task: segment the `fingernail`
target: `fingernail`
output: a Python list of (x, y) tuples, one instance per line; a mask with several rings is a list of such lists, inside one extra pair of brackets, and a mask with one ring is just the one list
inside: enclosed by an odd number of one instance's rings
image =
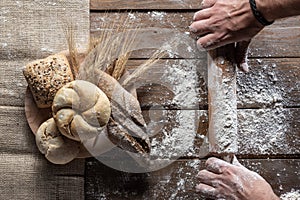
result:
[(196, 33), (198, 31), (196, 29), (190, 26), (188, 27), (190, 31), (191, 32)]
[(196, 19), (196, 16), (198, 12), (194, 13), (193, 17), (193, 21), (197, 20)]
[(203, 9), (204, 3), (204, 1), (202, 1), (200, 5), (200, 9)]
[(197, 185), (195, 186), (196, 192), (200, 192), (201, 190), (200, 185)]
[(203, 52), (207, 50), (201, 45), (202, 44), (197, 43), (197, 47), (199, 51)]
[(244, 72), (249, 72), (249, 67), (247, 63), (242, 63), (240, 66)]
[(202, 10), (198, 11), (195, 13), (194, 13), (193, 17), (193, 21), (196, 21), (196, 18), (199, 12), (202, 12), (200, 11)]
[(201, 177), (200, 172), (196, 175), (196, 179), (197, 178)]

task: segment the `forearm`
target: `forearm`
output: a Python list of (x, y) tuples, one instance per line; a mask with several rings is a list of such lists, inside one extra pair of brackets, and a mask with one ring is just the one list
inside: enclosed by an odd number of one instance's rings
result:
[(257, 7), (258, 9), (268, 21), (272, 21), (278, 19), (293, 16), (300, 15), (300, 0), (256, 0)]

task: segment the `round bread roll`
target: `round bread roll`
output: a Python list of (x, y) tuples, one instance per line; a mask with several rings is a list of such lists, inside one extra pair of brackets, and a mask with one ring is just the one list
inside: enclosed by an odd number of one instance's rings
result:
[(111, 113), (111, 108), (109, 100), (105, 94), (95, 85), (89, 82), (81, 80), (76, 80), (67, 84), (60, 89), (55, 96), (53, 102), (52, 109), (54, 118), (58, 128), (61, 133), (65, 136), (71, 139), (78, 141), (83, 141), (97, 136), (101, 131), (104, 126), (108, 123)]
[(80, 150), (80, 143), (69, 139), (65, 137), (63, 137), (57, 128), (57, 127), (53, 118), (50, 118), (50, 119), (43, 123), (39, 128), (36, 135), (36, 143), (41, 153), (45, 154), (45, 157), (51, 162), (55, 164), (64, 164), (68, 163), (74, 159), (75, 158), (76, 158)]

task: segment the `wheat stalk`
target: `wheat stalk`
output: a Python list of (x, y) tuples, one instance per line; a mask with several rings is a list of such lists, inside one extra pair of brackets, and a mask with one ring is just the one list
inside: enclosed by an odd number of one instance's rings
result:
[(73, 76), (76, 78), (76, 77), (78, 74), (79, 70), (79, 66), (78, 51), (76, 46), (75, 37), (75, 27), (73, 23), (72, 22), (64, 21), (66, 22), (62, 22), (63, 29), (64, 31), (68, 46), (69, 56), (70, 64)]
[[(102, 30), (99, 37), (91, 39), (85, 60), (79, 69), (78, 53), (74, 38), (74, 27), (72, 23), (65, 23), (65, 32), (68, 44), (70, 55), (70, 59), (74, 75), (79, 79), (83, 79), (91, 82), (97, 84), (98, 81), (96, 76), (95, 70), (101, 70), (105, 71), (111, 75), (118, 81), (124, 73), (128, 61), (131, 55), (132, 49), (135, 49), (138, 43), (137, 34), (140, 28), (136, 27), (129, 31), (128, 32), (128, 27), (132, 25), (128, 17), (122, 17), (120, 20), (125, 23), (121, 26), (117, 26), (116, 21), (112, 24), (103, 22), (100, 26)], [(148, 59), (123, 81), (122, 85), (126, 88), (130, 86), (161, 58), (166, 55), (166, 51), (158, 50)], [(107, 12), (103, 19), (109, 18)]]
[(128, 27), (129, 27), (131, 23), (128, 16), (126, 18), (122, 17), (121, 20), (123, 22), (123, 26), (116, 27), (115, 22), (111, 25), (107, 23), (101, 26), (102, 30), (100, 36), (96, 39), (91, 40), (90, 49), (87, 58), (81, 67), (80, 73), (81, 79), (87, 79), (94, 83), (98, 80), (96, 78), (94, 75), (95, 70), (102, 70), (110, 73), (114, 78), (118, 80), (123, 74), (125, 69), (126, 64), (131, 54), (131, 50), (134, 49), (135, 45), (137, 44), (136, 39), (138, 28), (134, 28), (133, 31), (128, 31)]
[(139, 78), (143, 76), (143, 74), (147, 72), (150, 68), (162, 58), (166, 56), (167, 54), (167, 52), (163, 50), (157, 50), (152, 56), (141, 65), (131, 74), (122, 82), (122, 86), (125, 88), (130, 88)]

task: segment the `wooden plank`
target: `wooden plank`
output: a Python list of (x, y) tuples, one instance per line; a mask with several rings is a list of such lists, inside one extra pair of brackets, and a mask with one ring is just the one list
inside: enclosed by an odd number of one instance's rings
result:
[(274, 59), (250, 59), (249, 61), (250, 68), (250, 72), (246, 73), (238, 72), (237, 80), (238, 88), (237, 94), (238, 98), (238, 108), (260, 108), (277, 106), (290, 107), (299, 107), (300, 105), (299, 98), (300, 100), (300, 83), (299, 79), (300, 75), (299, 68), (300, 70), (300, 64), (299, 66), (300, 58), (290, 58)]
[(211, 154), (221, 156), (228, 161), (231, 162), (230, 157), (238, 152), (237, 137), (237, 97), (236, 93), (237, 89), (236, 82), (235, 52), (235, 48), (234, 44), (231, 44), (212, 50), (208, 52), (208, 79), (207, 83), (208, 91), (208, 104), (209, 124), (208, 129), (209, 151)]
[(285, 28), (267, 28), (261, 31), (252, 41), (250, 45), (249, 56), (252, 57), (300, 57), (299, 51), (300, 37), (300, 27), (287, 27)]
[[(300, 27), (289, 27), (285, 28), (263, 29), (252, 41), (249, 48), (249, 58), (253, 57), (258, 58), (269, 58), (296, 57), (300, 57), (299, 49), (300, 37)], [(157, 29), (157, 31), (152, 31), (156, 29), (152, 27), (149, 29), (141, 29), (137, 35), (141, 38), (145, 38), (143, 42), (145, 42), (154, 46), (161, 46), (161, 44), (165, 43), (167, 38), (170, 42), (171, 40), (170, 35), (175, 33), (176, 31), (183, 35), (189, 32), (183, 32), (179, 30), (169, 29), (169, 31), (159, 32), (163, 29)], [(132, 54), (132, 58), (147, 58), (151, 56), (153, 51), (142, 50)], [(91, 32), (91, 37), (99, 37), (102, 31)], [(196, 54), (189, 54), (188, 57), (183, 58), (196, 58), (199, 56)], [(179, 51), (179, 55), (183, 53)], [(142, 34), (148, 34), (146, 35)]]
[(178, 10), (185, 9), (196, 9), (200, 8), (201, 1), (195, 0), (147, 0), (142, 1), (138, 0), (129, 0), (125, 1), (119, 0), (91, 0), (90, 3), (90, 9), (93, 10), (132, 10), (136, 9), (141, 10), (146, 10), (153, 9), (157, 10), (180, 9)]
[(275, 156), (279, 154), (284, 155), (300, 155), (299, 143), (300, 145), (300, 109), (284, 109), (279, 107), (274, 109), (243, 109), (238, 111), (238, 133), (239, 137), (238, 141), (239, 147), (239, 154), (244, 155), (250, 155), (253, 157), (260, 155), (275, 155)]
[[(299, 66), (300, 58), (266, 59), (257, 58), (249, 60), (250, 70), (249, 74), (238, 71), (237, 81), (238, 87), (237, 96), (238, 94), (238, 108), (257, 108), (272, 107), (275, 105), (280, 105), (286, 107), (296, 107), (300, 106), (300, 97)], [(206, 58), (194, 60), (193, 59), (183, 60), (161, 60), (151, 68), (151, 71), (143, 76), (139, 82), (145, 82), (139, 86), (138, 93), (139, 100), (143, 108), (148, 108), (156, 105), (167, 107), (177, 107), (174, 104), (174, 91), (178, 93), (186, 92), (188, 88), (165, 85), (161, 84), (161, 80), (171, 83), (177, 81), (172, 79), (172, 74), (178, 74), (182, 76), (192, 77), (193, 82), (189, 86), (197, 90), (199, 103), (195, 106), (190, 106), (189, 109), (207, 109), (207, 70), (203, 68), (206, 66)], [(15, 106), (24, 106), (24, 97), (27, 84), (21, 72), (22, 65), (28, 61), (21, 61), (15, 61), (7, 62), (6, 67), (0, 68), (5, 72), (0, 74), (1, 79), (0, 88), (1, 93), (0, 100), (0, 105)], [(130, 60), (128, 63), (128, 69), (131, 72), (144, 62), (143, 60)], [(177, 86), (184, 83), (177, 82)]]
[[(92, 199), (161, 199), (202, 199), (195, 191), (195, 187), (198, 182), (195, 176), (200, 170), (204, 168), (204, 160), (178, 160), (171, 165), (163, 169), (149, 173), (139, 174), (128, 173), (117, 171), (106, 166), (94, 159), (89, 159), (86, 164), (87, 170), (85, 188), (85, 195), (87, 200)], [(276, 159), (262, 160), (257, 159), (253, 160), (240, 160), (240, 162), (250, 169), (255, 171), (264, 177), (271, 185), (277, 195), (279, 195), (291, 191), (291, 189), (300, 189), (299, 180), (300, 182), (300, 159), (294, 159), (289, 160), (281, 159)]]
[(1, 160), (0, 165), (1, 172), (0, 185), (1, 190), (0, 199), (24, 199), (28, 200), (35, 199), (64, 199), (68, 198), (75, 199), (84, 199), (84, 176), (83, 178), (84, 170), (84, 160), (76, 161), (64, 166), (54, 165), (46, 161), (42, 156), (30, 154), (17, 154), (3, 153), (3, 151), (0, 155)]
[[(237, 86), (238, 108), (261, 108), (278, 106), (289, 107), (296, 107), (300, 106), (299, 98), (300, 99), (299, 67), (300, 59), (298, 58), (271, 59), (249, 59), (250, 70), (249, 74), (238, 71), (237, 80)], [(142, 107), (147, 108), (157, 104), (166, 107), (172, 105), (171, 101), (174, 97), (168, 89), (157, 84), (147, 84), (147, 85), (138, 89), (138, 95)], [(207, 84), (206, 77), (208, 72), (204, 69), (198, 68), (198, 84), (200, 97), (199, 98), (199, 108), (203, 109), (207, 108)], [(162, 77), (165, 69), (168, 69), (168, 66), (176, 66), (186, 61), (162, 60), (152, 68), (153, 73), (145, 74), (143, 78), (145, 81), (153, 77)], [(130, 60), (128, 64), (130, 71), (133, 70), (140, 65), (143, 61), (134, 60)], [(206, 62), (202, 60), (191, 60), (191, 65), (199, 66), (203, 66)], [(199, 109), (196, 107), (189, 107), (192, 109)]]
[[(290, 109), (276, 108), (274, 109), (244, 109), (238, 110), (238, 133), (237, 146), (238, 150), (237, 154), (249, 157), (265, 156), (282, 156), (286, 155), (295, 156), (300, 154), (299, 146), (300, 140), (300, 109)], [(151, 121), (148, 116), (152, 117), (154, 123), (154, 127), (157, 127), (155, 137), (152, 137), (152, 153), (154, 156), (171, 157), (175, 157), (179, 155), (182, 157), (205, 157), (208, 153), (208, 144), (206, 139), (208, 127), (208, 116), (206, 111), (199, 111), (198, 114), (193, 111), (188, 111), (184, 110), (178, 111), (159, 111), (152, 110), (148, 111), (144, 111), (144, 115), (147, 122)], [(197, 133), (193, 139), (191, 130), (193, 126)], [(183, 146), (184, 153), (176, 150), (178, 146)], [(185, 143), (184, 138), (190, 137), (189, 143)], [(175, 119), (181, 119), (183, 123), (182, 125)], [(183, 124), (193, 120), (193, 123)], [(180, 112), (187, 114), (179, 115)], [(181, 130), (180, 128), (187, 130), (185, 131)]]
[[(195, 58), (203, 58), (203, 55), (207, 54), (204, 52), (199, 52), (196, 46), (195, 40), (191, 36), (190, 38), (189, 32), (183, 32), (166, 28), (160, 28), (158, 29), (154, 27), (149, 27), (145, 29), (140, 29), (136, 31), (136, 41), (139, 41), (137, 48), (141, 48), (131, 54), (131, 59), (135, 59), (148, 58), (152, 56), (155, 50), (163, 48), (171, 51), (164, 57), (169, 58), (184, 58), (188, 59)], [(91, 33), (91, 36), (97, 38), (104, 31), (111, 31), (111, 33), (119, 33), (114, 29), (112, 30), (102, 30), (95, 32), (95, 34)], [(181, 44), (183, 46), (180, 48)]]
[[(292, 155), (300, 154), (298, 146), (300, 139), (300, 118), (300, 109), (288, 109), (277, 108), (273, 109), (246, 109), (238, 110), (238, 146), (239, 154), (252, 157), (261, 156)], [(208, 118), (207, 111), (203, 110), (196, 111), (194, 110), (165, 110), (160, 107), (153, 107), (147, 111), (143, 111), (144, 117), (152, 131), (152, 152), (154, 156), (185, 157), (202, 157), (206, 156), (208, 147), (205, 138), (207, 136), (208, 122)], [(1, 107), (0, 112), (0, 127), (4, 134), (0, 138), (0, 152), (22, 154), (32, 154), (42, 156), (36, 147), (33, 135), (29, 129), (25, 120), (24, 112), (23, 108)], [(183, 149), (178, 149), (174, 144), (182, 145)]]
[(128, 17), (128, 23), (126, 24), (126, 28), (131, 29), (138, 27), (141, 28), (153, 27), (158, 28), (168, 28), (176, 30), (189, 31), (188, 26), (190, 25), (194, 12), (177, 12), (155, 11), (150, 11), (146, 12), (121, 12), (103, 13), (99, 12), (95, 13), (93, 11), (90, 15), (90, 24), (92, 36), (97, 31), (101, 30), (104, 27), (112, 27), (108, 25), (114, 25), (115, 27), (119, 27), (124, 26), (123, 21)]
[[(189, 31), (188, 27), (192, 20), (195, 11), (185, 11), (177, 12), (165, 10), (157, 10), (153, 11), (149, 11), (139, 12), (131, 11), (133, 12), (90, 12), (90, 30), (93, 36), (96, 32), (104, 28), (115, 26), (116, 27), (120, 27), (124, 26), (124, 19), (128, 18), (128, 23), (126, 24), (126, 28), (131, 29), (138, 27), (141, 28), (155, 27), (156, 28), (168, 28), (176, 30), (185, 31)], [(299, 27), (300, 16), (297, 16), (279, 20), (275, 22), (270, 26), (265, 28), (269, 29), (288, 27)]]
[(286, 27), (299, 27), (299, 24), (300, 16), (294, 16), (292, 17), (286, 18), (278, 20), (276, 20), (273, 24), (266, 28), (283, 27), (281, 28)]
[[(237, 154), (242, 156), (251, 158), (262, 157), (276, 157), (281, 158), (287, 156), (295, 157), (300, 154), (299, 146), (300, 138), (300, 118), (299, 120), (300, 109), (287, 109), (277, 108), (275, 109), (246, 109), (238, 110), (238, 123)], [(142, 112), (149, 127), (149, 133), (151, 140), (151, 155), (155, 158), (176, 158), (180, 157), (191, 158), (195, 157), (202, 158), (208, 155), (209, 152), (207, 139), (208, 121), (207, 111), (179, 110), (180, 111), (170, 110), (151, 110)], [(101, 156), (107, 157), (109, 154)]]
[[(112, 23), (116, 27), (124, 26), (123, 22), (124, 18), (128, 17), (129, 22), (125, 25), (130, 29), (137, 27), (139, 27), (146, 30), (140, 32), (142, 35), (144, 31), (148, 33), (147, 28), (152, 27), (151, 30), (158, 29), (171, 29), (169, 34), (161, 35), (154, 33), (150, 37), (141, 37), (149, 40), (149, 44), (157, 43), (158, 45), (162, 43), (162, 38), (170, 38), (168, 37), (171, 33), (178, 32), (184, 33), (189, 31), (188, 26), (190, 25), (193, 14), (189, 12), (179, 13), (174, 13), (151, 11), (153, 12), (141, 13), (92, 13), (91, 18), (91, 37), (98, 37), (101, 32), (101, 28), (106, 27), (111, 27)], [(280, 20), (273, 25), (266, 28), (257, 35), (252, 41), (249, 52), (249, 57), (300, 57), (299, 51), (300, 37), (300, 29), (299, 24), (300, 16)], [(151, 54), (144, 51), (140, 51), (132, 55), (133, 58), (142, 58), (149, 57)]]

